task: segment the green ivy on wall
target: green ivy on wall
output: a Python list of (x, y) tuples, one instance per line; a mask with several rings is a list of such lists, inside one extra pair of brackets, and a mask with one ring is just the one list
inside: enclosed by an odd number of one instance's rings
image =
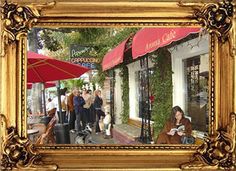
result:
[(123, 106), (121, 114), (121, 117), (122, 123), (128, 123), (129, 115), (129, 78), (128, 69), (126, 65), (124, 64), (122, 64), (121, 70), (120, 74), (121, 72), (122, 83), (121, 87), (122, 91), (122, 98)]
[(173, 91), (172, 80), (171, 60), (171, 56), (169, 52), (169, 51), (164, 48), (162, 48), (150, 54), (151, 59), (154, 64), (154, 72), (152, 75), (150, 79), (150, 85), (151, 91), (155, 98), (154, 99), (152, 111), (152, 118), (154, 122), (154, 139), (156, 139), (158, 135), (163, 128), (166, 121), (169, 118), (172, 106), (172, 95)]

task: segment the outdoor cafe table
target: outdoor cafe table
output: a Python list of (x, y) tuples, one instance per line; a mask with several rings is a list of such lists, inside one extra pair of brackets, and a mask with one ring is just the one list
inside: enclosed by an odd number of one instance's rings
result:
[(28, 129), (27, 132), (28, 135), (30, 135), (36, 134), (40, 131), (39, 130), (35, 129)]
[(36, 114), (34, 115), (29, 115), (27, 118), (27, 124), (30, 125), (40, 123), (42, 118), (44, 115), (45, 114)]

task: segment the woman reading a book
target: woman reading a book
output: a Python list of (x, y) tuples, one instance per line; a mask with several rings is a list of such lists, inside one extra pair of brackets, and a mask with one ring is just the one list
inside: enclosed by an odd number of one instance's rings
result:
[(172, 108), (172, 112), (170, 117), (167, 121), (162, 131), (159, 135), (157, 140), (157, 144), (181, 144), (181, 138), (184, 136), (190, 136), (192, 131), (192, 127), (190, 122), (189, 119), (186, 118), (185, 119), (183, 110), (178, 106), (176, 106)]

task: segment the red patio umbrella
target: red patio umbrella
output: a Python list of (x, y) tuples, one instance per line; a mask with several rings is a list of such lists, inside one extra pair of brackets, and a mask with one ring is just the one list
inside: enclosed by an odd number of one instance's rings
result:
[[(56, 86), (56, 82), (47, 82), (43, 84), (45, 85), (44, 86), (45, 88), (54, 87)], [(32, 88), (32, 84), (34, 83), (27, 83), (27, 89), (31, 89)]]
[(47, 56), (28, 51), (27, 68), (27, 82), (34, 83), (39, 82), (43, 82), (61, 80), (73, 78), (77, 78), (89, 70), (89, 69), (79, 65), (70, 63), (65, 61), (58, 60)]
[[(27, 82), (34, 83), (40, 83), (38, 82), (44, 83), (48, 81), (64, 80), (65, 79), (77, 78), (89, 70), (88, 68), (81, 66), (77, 64), (73, 64), (68, 62), (55, 59), (44, 55), (38, 54), (34, 52), (28, 51), (27, 55)], [(44, 110), (46, 116), (45, 99), (45, 94), (44, 96)], [(61, 115), (60, 97), (59, 100), (58, 105), (59, 103), (60, 113)], [(60, 89), (60, 81), (59, 84), (59, 88), (57, 89)], [(57, 95), (60, 96), (60, 94)]]

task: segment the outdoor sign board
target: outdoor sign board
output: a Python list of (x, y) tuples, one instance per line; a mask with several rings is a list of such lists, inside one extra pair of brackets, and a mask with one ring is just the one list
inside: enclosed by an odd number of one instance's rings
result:
[(89, 56), (89, 53), (93, 48), (89, 46), (85, 46), (76, 44), (72, 44), (71, 46), (70, 44), (70, 62), (75, 64), (79, 64), (85, 67), (92, 69), (96, 69), (96, 63), (99, 63), (99, 59), (98, 59), (95, 57)]

